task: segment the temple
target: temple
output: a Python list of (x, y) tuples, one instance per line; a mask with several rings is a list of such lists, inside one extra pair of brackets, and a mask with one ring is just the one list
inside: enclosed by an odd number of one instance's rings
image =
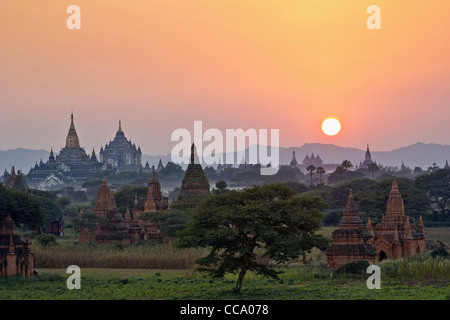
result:
[(292, 159), (290, 163), (290, 166), (294, 168), (294, 167), (298, 167), (298, 163), (296, 159), (295, 152), (295, 150), (293, 150), (293, 154)]
[(364, 169), (368, 169), (370, 164), (373, 162), (371, 158), (371, 153), (369, 149), (369, 144), (367, 144), (367, 149), (365, 155), (365, 160), (361, 163), (360, 161), (359, 168), (361, 169), (366, 168)]
[(197, 207), (200, 202), (206, 197), (210, 195), (210, 188), (209, 181), (204, 172), (202, 166), (199, 161), (196, 149), (195, 144), (192, 144), (191, 149), (190, 163), (187, 168), (184, 176), (182, 182), (180, 193), (177, 200), (172, 203), (172, 207), (188, 207), (192, 208)]
[[(381, 223), (376, 224), (371, 241), (377, 252), (377, 258), (380, 262), (385, 259), (395, 259), (426, 251), (426, 237), (424, 231), (423, 221), (421, 215), (417, 228), (409, 223), (409, 217), (405, 214), (403, 200), (397, 185), (396, 179), (394, 176), (392, 187), (387, 204), (386, 215), (382, 217)], [(372, 229), (372, 225), (368, 225), (368, 230)]]
[(34, 270), (34, 256), (31, 250), (30, 250), (28, 241), (23, 242), (17, 232), (16, 226), (9, 213), (7, 215), (0, 224), (0, 278), (19, 275), (22, 276), (28, 276), (32, 274)]
[(62, 148), (59, 154), (55, 156), (52, 149), (48, 160), (45, 164), (41, 159), (40, 163), (31, 168), (27, 176), (27, 183), (31, 186), (40, 189), (48, 189), (56, 185), (60, 185), (66, 182), (83, 181), (88, 179), (101, 170), (103, 165), (97, 161), (94, 151), (93, 153), (94, 157), (89, 157), (81, 146), (75, 127), (73, 114), (71, 114), (71, 121), (69, 131), (66, 137), (66, 143), (64, 148)]
[(6, 186), (11, 189), (16, 190), (24, 191), (26, 188), (25, 184), (23, 180), (22, 174), (20, 170), (19, 169), (16, 175), (14, 165), (11, 170), (11, 174), (9, 174)]
[(136, 145), (127, 139), (122, 129), (121, 121), (119, 121), (119, 127), (116, 133), (114, 140), (100, 149), (100, 162), (106, 164), (107, 168), (115, 170), (117, 172), (129, 171), (133, 171), (138, 172), (142, 170), (142, 153), (140, 147), (136, 148)]
[[(159, 235), (159, 230), (156, 224), (151, 222), (142, 220), (141, 217), (142, 213), (149, 212), (163, 211), (168, 209), (168, 198), (162, 195), (160, 183), (156, 177), (155, 169), (153, 166), (153, 175), (148, 185), (147, 198), (140, 203), (136, 195), (135, 198), (132, 217), (128, 207), (124, 217), (119, 213), (115, 200), (113, 192), (108, 185), (105, 176), (98, 192), (95, 206), (91, 212), (102, 220), (100, 224), (91, 231), (86, 227), (81, 228), (78, 235), (79, 242), (95, 242), (101, 244), (106, 244), (115, 242), (130, 243), (151, 239)], [(84, 220), (84, 213), (80, 211), (80, 220)]]
[(339, 228), (332, 233), (333, 243), (327, 252), (327, 260), (330, 267), (335, 268), (352, 261), (363, 259), (367, 260), (372, 263), (382, 261), (386, 259), (397, 259), (426, 251), (426, 238), (421, 215), (417, 228), (409, 222), (409, 217), (405, 214), (403, 200), (397, 185), (395, 176), (387, 203), (386, 214), (382, 218), (380, 223), (373, 228), (370, 217), (364, 230), (352, 194), (350, 190), (349, 198)]
[(327, 259), (328, 263), (331, 268), (337, 268), (347, 263), (359, 260), (367, 260), (372, 263), (375, 263), (376, 254), (373, 246), (367, 242), (368, 238), (364, 236), (364, 228), (354, 201), (352, 191), (350, 190), (347, 204), (343, 212), (343, 216), (339, 228), (332, 233), (333, 244), (327, 251)]
[(147, 195), (146, 200), (140, 203), (135, 201), (135, 205), (133, 209), (133, 215), (138, 216), (144, 212), (150, 212), (163, 211), (168, 209), (168, 198), (162, 195), (161, 187), (160, 183), (156, 177), (155, 167), (153, 165), (152, 170), (153, 172), (152, 177), (147, 187)]

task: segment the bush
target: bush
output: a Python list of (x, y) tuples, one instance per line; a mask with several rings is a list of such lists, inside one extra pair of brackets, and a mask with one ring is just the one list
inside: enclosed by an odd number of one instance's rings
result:
[(56, 239), (54, 235), (44, 233), (40, 235), (35, 238), (42, 247), (46, 247), (57, 244), (56, 243)]
[(337, 275), (356, 275), (367, 276), (366, 271), (370, 264), (367, 260), (357, 260), (359, 261), (354, 261), (346, 264), (342, 266), (335, 270), (334, 274)]
[(439, 257), (437, 256), (443, 257), (445, 258), (449, 256), (449, 254), (445, 248), (441, 247), (441, 248), (436, 249), (430, 253), (433, 258)]

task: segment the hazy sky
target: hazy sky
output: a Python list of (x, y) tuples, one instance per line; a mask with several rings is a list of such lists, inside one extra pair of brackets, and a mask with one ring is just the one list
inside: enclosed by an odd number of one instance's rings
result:
[[(88, 152), (103, 145), (114, 137), (120, 118), (126, 136), (139, 145), (146, 154), (168, 154), (176, 143), (170, 141), (171, 132), (179, 127), (193, 130), (193, 120), (202, 120), (204, 128), (280, 129), (280, 146), (300, 146), (307, 142), (329, 143), (364, 149), (369, 142), (372, 150), (389, 150), (417, 142), (450, 144), (450, 17), (450, 0), (397, 0), (168, 0), (128, 1), (98, 0), (44, 0), (40, 1), (0, 0), (0, 151), (19, 147), (59, 151), (64, 146), (72, 109), (81, 144)], [(81, 30), (70, 30), (66, 27), (67, 7), (76, 3), (81, 9)], [(381, 30), (369, 30), (366, 25), (368, 6), (373, 4), (381, 7)], [(343, 128), (337, 136), (329, 137), (321, 133), (321, 122), (328, 117), (337, 117)]]

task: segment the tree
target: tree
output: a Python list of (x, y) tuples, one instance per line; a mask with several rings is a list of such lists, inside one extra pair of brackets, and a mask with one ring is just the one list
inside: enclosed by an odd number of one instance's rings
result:
[(160, 170), (158, 174), (158, 179), (163, 180), (169, 180), (174, 181), (183, 179), (184, 175), (184, 171), (181, 166), (172, 162), (168, 162), (165, 167)]
[(353, 163), (352, 165), (351, 161), (347, 160), (344, 160), (341, 165), (345, 170), (347, 170), (352, 167), (353, 167)]
[(436, 163), (433, 163), (432, 166), (428, 167), (428, 172), (434, 172), (440, 169), (439, 166), (438, 167)]
[(298, 257), (301, 253), (309, 251), (314, 247), (325, 249), (328, 245), (328, 241), (322, 236), (315, 233), (321, 228), (322, 213), (319, 211), (326, 206), (319, 197), (296, 196), (295, 191), (281, 184), (269, 184), (262, 186), (255, 186), (241, 190), (234, 190), (218, 195), (213, 195), (200, 204), (197, 212), (192, 217), (185, 230), (181, 232), (178, 245), (182, 247), (206, 247), (211, 251), (207, 256), (198, 260), (199, 271), (205, 272), (214, 277), (221, 278), (227, 273), (239, 274), (233, 291), (240, 292), (246, 273), (250, 271), (277, 279), (279, 272), (273, 270), (271, 266), (262, 262), (261, 258), (269, 259), (279, 264)]
[(372, 180), (376, 180), (374, 178), (375, 171), (376, 173), (379, 169), (379, 167), (375, 162), (371, 162), (368, 166), (368, 170), (372, 173)]
[[(352, 171), (348, 170), (343, 166), (341, 165), (337, 167), (335, 171), (330, 174), (328, 178), (328, 183), (330, 184), (334, 184), (345, 181), (363, 178), (364, 176), (363, 172), (357, 171)], [(345, 165), (348, 166), (348, 164)]]
[(309, 173), (310, 171), (311, 182), (311, 186), (312, 184), (312, 179), (313, 173), (316, 169), (317, 168), (313, 165), (310, 165), (306, 168)]
[(426, 192), (431, 201), (440, 208), (443, 218), (447, 217), (446, 216), (446, 209), (450, 201), (450, 169), (439, 169), (431, 173), (422, 175), (416, 178), (415, 182), (415, 186), (420, 189)]
[(226, 182), (226, 181), (221, 180), (215, 183), (215, 187), (212, 191), (213, 194), (219, 195), (229, 191), (228, 186)]
[(170, 240), (176, 238), (179, 232), (180, 232), (185, 228), (187, 223), (192, 215), (191, 209), (172, 209), (167, 211), (147, 212), (142, 213), (140, 219), (145, 221), (149, 221), (157, 224), (160, 231), (159, 237), (166, 238)]
[[(45, 223), (45, 219), (46, 213), (42, 207), (43, 203), (42, 198), (24, 193), (26, 192), (12, 190), (0, 185), (0, 221), (3, 221), (5, 217), (9, 214), (17, 226), (23, 224), (33, 230), (43, 226)], [(50, 199), (46, 198), (50, 203)]]
[(54, 235), (53, 234), (49, 234), (43, 233), (36, 237), (36, 239), (41, 246), (44, 247), (48, 247), (56, 244), (56, 239)]
[(320, 166), (320, 168), (319, 166), (316, 170), (316, 173), (319, 174), (319, 183), (322, 184), (321, 176), (326, 172), (324, 168)]

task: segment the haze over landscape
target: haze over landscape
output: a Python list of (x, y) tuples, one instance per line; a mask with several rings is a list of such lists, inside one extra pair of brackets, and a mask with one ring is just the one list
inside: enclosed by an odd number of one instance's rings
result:
[[(416, 144), (388, 151), (375, 150), (371, 150), (373, 160), (385, 166), (392, 166), (400, 168), (402, 161), (408, 167), (412, 169), (418, 166), (425, 170), (434, 163), (442, 168), (447, 160), (450, 160), (450, 145), (426, 144), (418, 142)], [(334, 163), (339, 164), (344, 160), (350, 160), (355, 165), (364, 159), (365, 150), (354, 148), (346, 148), (334, 145), (321, 144), (317, 143), (304, 144), (300, 147), (288, 148), (280, 148), (280, 164), (288, 164), (292, 158), (292, 151), (295, 150), (298, 161), (302, 161), (305, 156), (313, 153), (320, 156), (325, 163)], [(10, 170), (13, 165), (26, 172), (37, 162), (41, 159), (45, 162), (48, 158), (50, 152), (46, 150), (35, 150), (19, 148), (14, 150), (0, 151), (0, 170)], [(172, 161), (170, 154), (162, 155), (149, 155), (143, 154), (143, 164), (148, 161), (150, 165), (157, 165), (160, 159), (165, 165), (168, 161)]]

